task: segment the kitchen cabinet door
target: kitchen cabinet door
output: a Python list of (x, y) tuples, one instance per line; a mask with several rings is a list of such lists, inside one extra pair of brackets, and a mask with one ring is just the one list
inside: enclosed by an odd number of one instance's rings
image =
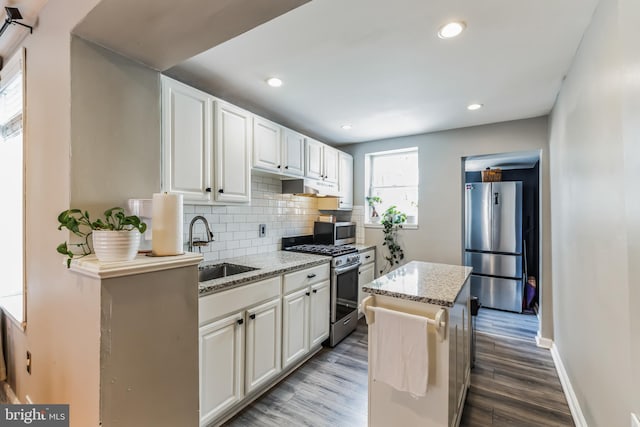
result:
[(322, 179), (324, 175), (323, 160), (323, 152), (324, 144), (310, 138), (306, 138), (305, 171), (305, 176), (314, 179)]
[(304, 176), (305, 172), (305, 137), (298, 133), (288, 129), (285, 129), (283, 133), (282, 148), (282, 153), (283, 173), (298, 176)]
[(244, 324), (243, 311), (203, 326), (199, 329), (200, 373), (200, 424), (204, 425), (238, 402), (243, 398), (244, 358)]
[(246, 352), (246, 369), (245, 373), (246, 393), (249, 393), (263, 385), (281, 371), (281, 305), (280, 296), (268, 302), (248, 310), (247, 309)]
[(362, 311), (362, 301), (370, 294), (363, 292), (362, 287), (371, 282), (375, 279), (375, 262), (370, 263), (365, 265), (361, 265), (359, 269), (358, 284), (358, 308), (360, 317), (364, 314)]
[(309, 347), (312, 348), (320, 344), (329, 337), (330, 325), (330, 281), (324, 281), (311, 286), (310, 301), (310, 311), (309, 315), (310, 323), (310, 342)]
[(211, 149), (212, 141), (211, 118), (211, 97), (207, 94), (166, 77), (161, 76), (162, 86), (162, 187), (163, 191), (182, 194), (186, 202), (205, 203), (213, 201), (211, 189), (212, 185), (211, 178), (212, 156)]
[(299, 290), (283, 296), (283, 326), (282, 349), (283, 367), (287, 368), (303, 356), (307, 354), (309, 349), (309, 322), (308, 318), (309, 308), (308, 287)]
[(338, 176), (338, 189), (340, 197), (339, 206), (339, 210), (351, 210), (353, 207), (353, 157), (346, 153), (339, 151)]
[(215, 138), (214, 142), (215, 152), (215, 201), (220, 202), (243, 203), (250, 202), (251, 192), (250, 167), (250, 143), (252, 138), (251, 113), (227, 103), (215, 101)]
[(254, 115), (253, 124), (253, 167), (273, 172), (279, 173), (282, 167), (281, 160), (281, 127), (274, 123)]
[(323, 179), (328, 182), (337, 183), (338, 181), (339, 155), (339, 151), (329, 146), (325, 145), (323, 148), (323, 162), (324, 168)]

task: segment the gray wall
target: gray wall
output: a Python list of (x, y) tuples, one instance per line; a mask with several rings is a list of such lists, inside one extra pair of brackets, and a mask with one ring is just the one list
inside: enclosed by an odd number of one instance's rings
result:
[(555, 343), (588, 424), (595, 426), (629, 426), (630, 411), (640, 412), (639, 372), (640, 354), (640, 322), (638, 304), (640, 300), (639, 269), (640, 210), (637, 184), (640, 179), (640, 124), (640, 85), (638, 79), (640, 60), (638, 52), (640, 6), (636, 0), (603, 0), (596, 11), (563, 86), (550, 120), (550, 138), (553, 236), (552, 234), (555, 320)]
[[(550, 240), (548, 170), (549, 165), (547, 145), (548, 137), (547, 116), (522, 120), (370, 142), (339, 147), (354, 155), (354, 205), (364, 205), (364, 156), (368, 153), (417, 146), (419, 150), (420, 178), (419, 187), (419, 229), (401, 231), (401, 240), (407, 259), (456, 264), (462, 264), (462, 252), (463, 184), (464, 180), (462, 163), (463, 159), (470, 156), (511, 152), (540, 150), (541, 157), (542, 220), (541, 224), (542, 240), (542, 267), (541, 282), (542, 313), (541, 336), (552, 339), (552, 315), (550, 260), (549, 244)], [(365, 243), (382, 245), (382, 233), (380, 229), (368, 228), (365, 233)], [(382, 246), (378, 246), (378, 254), (385, 254)]]
[(71, 169), (71, 207), (100, 211), (116, 205), (124, 206), (127, 198), (150, 198), (152, 193), (160, 191), (161, 143), (160, 116), (160, 90), (159, 73), (105, 49), (73, 36), (71, 43), (71, 127), (72, 146)]

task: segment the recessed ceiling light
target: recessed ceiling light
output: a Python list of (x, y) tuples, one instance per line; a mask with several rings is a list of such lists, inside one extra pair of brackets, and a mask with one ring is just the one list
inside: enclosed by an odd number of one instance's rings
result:
[(344, 130), (348, 130), (352, 129), (352, 125), (350, 124), (344, 124), (340, 127)]
[(267, 84), (272, 87), (278, 87), (282, 86), (283, 82), (281, 79), (275, 77), (271, 77), (266, 80)]
[(462, 33), (466, 27), (465, 22), (461, 21), (456, 22), (452, 22), (448, 23), (441, 27), (438, 33), (438, 37), (445, 39), (456, 37)]
[(467, 109), (472, 111), (481, 109), (483, 106), (483, 104), (475, 103), (467, 106)]

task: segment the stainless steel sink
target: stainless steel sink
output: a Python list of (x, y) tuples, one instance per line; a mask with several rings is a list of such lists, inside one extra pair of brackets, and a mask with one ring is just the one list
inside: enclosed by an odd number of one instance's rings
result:
[(234, 275), (257, 270), (257, 268), (229, 263), (218, 263), (220, 264), (206, 265), (199, 268), (199, 282), (204, 282), (210, 280), (221, 278)]

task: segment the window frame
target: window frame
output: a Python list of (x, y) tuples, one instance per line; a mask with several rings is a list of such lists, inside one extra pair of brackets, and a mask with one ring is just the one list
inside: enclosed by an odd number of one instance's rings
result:
[[(419, 179), (420, 173), (418, 169), (418, 180), (415, 185), (395, 186), (373, 186), (373, 162), (374, 158), (379, 157), (394, 155), (405, 153), (415, 153), (419, 161), (419, 147), (414, 146), (405, 148), (366, 153), (364, 158), (365, 184), (363, 201), (364, 211), (364, 224), (365, 228), (383, 228), (379, 222), (371, 222), (369, 214), (369, 206), (366, 200), (372, 193), (372, 188), (400, 188), (405, 189), (415, 187), (416, 191), (418, 206), (419, 204), (420, 190), (420, 184)], [(419, 228), (419, 218), (416, 205), (416, 217), (415, 222), (411, 223), (406, 222), (402, 227), (405, 229), (415, 229)]]
[[(22, 204), (21, 232), (22, 244), (22, 291), (21, 312), (15, 311), (3, 304), (0, 297), (0, 308), (7, 318), (23, 330), (26, 330), (27, 316), (27, 271), (26, 266), (27, 262), (26, 239), (26, 143), (25, 127), (26, 123), (26, 49), (20, 46), (5, 64), (0, 72), (0, 90), (4, 88), (3, 81), (7, 80), (11, 81), (17, 73), (21, 73), (22, 85), (22, 118), (21, 122), (22, 150), (22, 180), (21, 184)], [(21, 294), (17, 294), (12, 296), (18, 297)]]

